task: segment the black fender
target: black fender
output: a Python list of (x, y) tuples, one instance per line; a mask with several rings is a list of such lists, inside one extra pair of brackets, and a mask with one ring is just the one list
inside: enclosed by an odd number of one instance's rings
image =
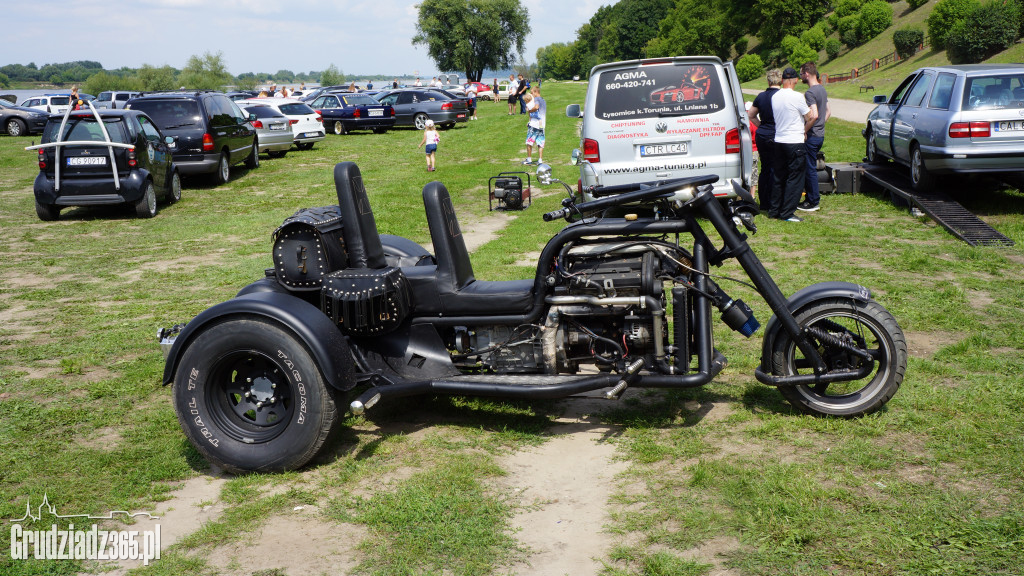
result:
[[(802, 289), (793, 294), (787, 301), (787, 306), (790, 312), (794, 314), (809, 304), (820, 299), (833, 298), (847, 298), (863, 302), (871, 301), (871, 294), (869, 289), (857, 284), (839, 281), (830, 281), (813, 284)], [(763, 340), (761, 363), (761, 369), (767, 373), (771, 371), (771, 356), (775, 340), (780, 332), (784, 329), (777, 316), (773, 315), (766, 324)]]
[(326, 382), (337, 390), (348, 391), (356, 385), (355, 366), (351, 350), (344, 335), (334, 323), (316, 307), (297, 297), (272, 291), (259, 291), (248, 293), (209, 308), (190, 321), (176, 338), (166, 361), (162, 384), (169, 384), (173, 379), (182, 355), (196, 335), (206, 326), (237, 317), (258, 316), (275, 322), (301, 340), (314, 357)]

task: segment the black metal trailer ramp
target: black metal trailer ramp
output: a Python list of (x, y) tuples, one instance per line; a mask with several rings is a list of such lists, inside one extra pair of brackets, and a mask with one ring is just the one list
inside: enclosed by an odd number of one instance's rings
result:
[(915, 206), (955, 236), (973, 246), (1014, 246), (1014, 241), (997, 231), (943, 192), (937, 191), (920, 192), (914, 190), (908, 177), (903, 174), (904, 170), (897, 170), (884, 164), (863, 164), (865, 178), (879, 185)]

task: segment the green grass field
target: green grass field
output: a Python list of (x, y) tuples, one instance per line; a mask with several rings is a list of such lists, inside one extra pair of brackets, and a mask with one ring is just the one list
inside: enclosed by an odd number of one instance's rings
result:
[[(846, 280), (864, 284), (895, 315), (906, 334), (911, 359), (902, 388), (882, 412), (852, 421), (799, 416), (776, 391), (755, 383), (762, 334), (746, 340), (722, 326), (715, 343), (731, 362), (714, 384), (696, 391), (635, 393), (596, 418), (617, 431), (611, 440), (628, 467), (616, 482), (608, 530), (617, 543), (611, 550), (593, 549), (608, 575), (713, 574), (1021, 574), (1024, 543), (1024, 319), (1024, 195), (1015, 190), (969, 190), (957, 196), (971, 210), (1018, 243), (1012, 248), (972, 248), (877, 194), (825, 196), (821, 210), (797, 225), (761, 219), (751, 245), (787, 295), (815, 281)], [(295, 209), (336, 203), (330, 169), (340, 160), (359, 162), (380, 230), (429, 244), (420, 191), (433, 178), (447, 184), (466, 231), (488, 218), (487, 178), (523, 168), (525, 117), (504, 115), (505, 104), (481, 103), (480, 119), (442, 133), (437, 172), (427, 173), (416, 130), (329, 137), (312, 150), (264, 161), (257, 171), (233, 167), (230, 183), (219, 188), (187, 179), (182, 201), (149, 220), (137, 220), (125, 209), (72, 209), (51, 224), (38, 221), (33, 210), (34, 153), (22, 150), (34, 137), (0, 139), (0, 519), (21, 518), (26, 502), (47, 496), (61, 511), (147, 510), (173, 495), (182, 479), (210, 474), (206, 464), (183, 438), (161, 378), (164, 365), (154, 333), (229, 298), (270, 266), (270, 234)], [(367, 574), (506, 574), (530, 553), (518, 541), (510, 520), (527, 507), (502, 461), (517, 449), (543, 444), (564, 403), (511, 403), (455, 398), (425, 398), (380, 407), (365, 417), (346, 416), (346, 429), (312, 465), (295, 473), (231, 478), (212, 502), (224, 511), (139, 574), (242, 574), (239, 564), (222, 560), (231, 546), (259, 555), (261, 530), (299, 505), (316, 506), (315, 521), (354, 552), (351, 564), (328, 572)], [(539, 217), (560, 202), (560, 187), (550, 186), (472, 256), (478, 279), (528, 278), (534, 269), (523, 255), (538, 251), (560, 227)], [(577, 170), (567, 159), (578, 142), (576, 123), (560, 114), (566, 104), (583, 100), (585, 84), (544, 83), (549, 109), (547, 159), (561, 179), (575, 183)], [(72, 574), (101, 569), (93, 564), (10, 560), (8, 520), (0, 532), (0, 575)], [(825, 152), (830, 161), (858, 161), (864, 152), (860, 126), (833, 120), (828, 125)], [(299, 576), (284, 554), (245, 574)], [(763, 325), (771, 314), (753, 291), (740, 287), (731, 294), (751, 304)], [(711, 542), (720, 550), (712, 565), (693, 551)], [(740, 268), (729, 262), (718, 273), (740, 278)]]

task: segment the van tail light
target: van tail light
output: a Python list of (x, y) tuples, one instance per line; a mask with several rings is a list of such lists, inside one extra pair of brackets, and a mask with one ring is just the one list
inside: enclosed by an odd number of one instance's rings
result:
[(264, 127), (262, 121), (258, 120), (254, 120), (250, 122), (252, 126), (257, 129), (263, 129)]
[(44, 150), (40, 149), (38, 151), (38, 164), (40, 169), (44, 171), (47, 167), (46, 158)]
[(599, 145), (597, 141), (592, 139), (584, 139), (583, 144), (583, 158), (590, 163), (600, 163), (600, 156)]
[[(131, 167), (136, 167), (137, 163), (136, 153), (134, 149), (128, 150), (128, 165)], [(212, 143), (211, 148), (212, 150)]]
[(212, 136), (208, 133), (204, 133), (202, 141), (202, 148), (204, 152), (210, 152), (214, 150), (214, 144)]
[(725, 154), (739, 154), (741, 149), (740, 142), (741, 142), (739, 128), (735, 128), (727, 131), (725, 138)]
[(358, 118), (362, 117), (361, 116), (361, 110), (357, 108), (358, 109), (355, 109), (353, 113), (353, 117)]
[(452, 102), (447, 102), (442, 105), (441, 109), (444, 110), (450, 110), (454, 107)]
[(981, 121), (976, 121), (972, 122), (955, 122), (950, 125), (948, 132), (949, 138), (979, 138), (991, 136), (991, 128), (989, 122)]

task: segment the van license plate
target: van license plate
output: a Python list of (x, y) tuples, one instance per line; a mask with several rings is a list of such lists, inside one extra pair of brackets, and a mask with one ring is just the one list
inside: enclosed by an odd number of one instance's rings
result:
[(686, 143), (668, 143), (666, 144), (653, 144), (640, 146), (640, 157), (646, 157), (672, 155), (685, 155), (688, 151)]
[(67, 158), (67, 165), (70, 166), (94, 166), (92, 165), (101, 166), (106, 165), (107, 161), (106, 157), (100, 156), (92, 157), (94, 156), (85, 156), (81, 157), (71, 157)]

